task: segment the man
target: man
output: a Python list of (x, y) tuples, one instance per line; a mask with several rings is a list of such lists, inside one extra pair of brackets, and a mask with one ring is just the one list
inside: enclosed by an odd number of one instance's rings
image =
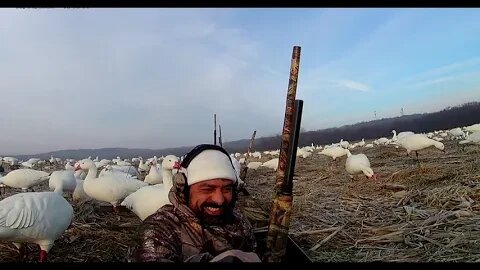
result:
[(146, 262), (233, 262), (237, 261), (246, 262), (261, 262), (255, 252), (256, 242), (251, 225), (235, 206), (238, 194), (236, 189), (237, 179), (236, 173), (228, 154), (223, 148), (215, 145), (199, 145), (186, 155), (181, 164), (176, 166), (177, 172), (174, 177), (174, 185), (169, 194), (170, 205), (164, 206), (144, 221), (144, 229), (141, 246), (137, 252), (137, 261)]

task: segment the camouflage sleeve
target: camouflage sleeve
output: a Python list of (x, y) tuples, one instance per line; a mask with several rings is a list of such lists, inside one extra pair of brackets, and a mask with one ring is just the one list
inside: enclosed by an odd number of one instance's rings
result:
[(253, 227), (249, 221), (243, 214), (239, 209), (236, 213), (237, 217), (239, 218), (244, 237), (245, 243), (244, 247), (244, 251), (248, 251), (255, 252), (257, 248), (257, 243)]
[(136, 255), (136, 261), (141, 262), (182, 262), (182, 254), (180, 234), (180, 225), (175, 215), (168, 211), (163, 211), (161, 210), (144, 220), (143, 225), (143, 234), (141, 240), (142, 241)]
[(257, 249), (257, 243), (256, 238), (254, 232), (254, 230), (249, 221), (246, 218), (244, 219), (247, 224), (247, 234), (246, 236), (248, 248), (252, 250), (250, 251), (255, 252)]

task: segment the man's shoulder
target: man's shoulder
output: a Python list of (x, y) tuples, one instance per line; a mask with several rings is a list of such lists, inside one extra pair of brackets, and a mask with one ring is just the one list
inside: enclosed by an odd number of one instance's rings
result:
[(148, 217), (145, 221), (145, 222), (149, 223), (153, 222), (155, 223), (159, 222), (174, 223), (178, 223), (180, 222), (180, 218), (178, 215), (178, 210), (177, 212), (173, 206), (174, 205), (165, 205), (159, 209), (153, 214)]

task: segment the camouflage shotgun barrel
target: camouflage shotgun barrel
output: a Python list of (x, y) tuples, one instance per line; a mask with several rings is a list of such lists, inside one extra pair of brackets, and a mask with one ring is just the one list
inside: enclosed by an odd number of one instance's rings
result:
[[(296, 157), (296, 148), (291, 149), (292, 139), (292, 134), (295, 138), (294, 122), (295, 118), (295, 102), (299, 68), (301, 47), (294, 46), (292, 54), (291, 65), (284, 121), (278, 167), (274, 189), (273, 200), (267, 239), (267, 250), (263, 259), (268, 262), (281, 262), (284, 256), (288, 239), (288, 231), (292, 207), (292, 198), (291, 189), (288, 193), (288, 186), (292, 184), (290, 180), (285, 177), (289, 175), (293, 178), (293, 170), (286, 175), (286, 166), (293, 160), (294, 165)], [(296, 112), (301, 114), (303, 102), (297, 102), (299, 107)]]

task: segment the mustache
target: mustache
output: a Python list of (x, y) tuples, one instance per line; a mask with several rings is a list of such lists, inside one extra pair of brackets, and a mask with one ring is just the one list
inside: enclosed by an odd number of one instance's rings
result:
[[(214, 202), (203, 202), (205, 203), (201, 204), (197, 212), (197, 214), (201, 222), (201, 223), (205, 224), (209, 226), (219, 226), (227, 224), (232, 222), (233, 218), (233, 204), (224, 202), (224, 203), (220, 205)], [(204, 212), (206, 207), (213, 207), (220, 208), (222, 212), (223, 213), (217, 216), (211, 216), (208, 214)]]
[(225, 201), (224, 203), (220, 205), (214, 202), (207, 202), (209, 201), (202, 203), (200, 207), (203, 209), (203, 208), (210, 207), (218, 208), (222, 209), (226, 209), (228, 206), (228, 205)]

